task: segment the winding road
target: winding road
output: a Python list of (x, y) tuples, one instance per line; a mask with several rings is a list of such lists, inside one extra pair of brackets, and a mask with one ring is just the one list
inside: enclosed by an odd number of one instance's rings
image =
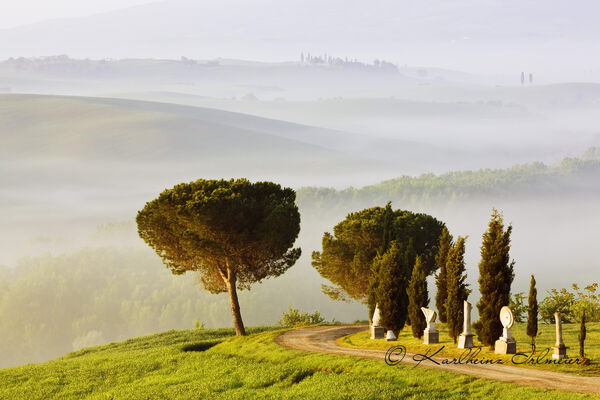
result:
[[(422, 367), (441, 369), (450, 372), (464, 374), (472, 376), (548, 389), (554, 389), (585, 393), (600, 394), (600, 377), (589, 377), (536, 369), (503, 365), (439, 364), (428, 361), (421, 363)], [(323, 353), (344, 355), (384, 361), (386, 353), (384, 350), (358, 349), (340, 346), (335, 340), (341, 337), (368, 329), (367, 325), (337, 325), (335, 326), (323, 326), (303, 328), (287, 331), (276, 338), (276, 342), (285, 347), (298, 350)], [(413, 354), (408, 353), (401, 362), (411, 365), (418, 364), (413, 359)], [(442, 360), (435, 357), (437, 361)]]

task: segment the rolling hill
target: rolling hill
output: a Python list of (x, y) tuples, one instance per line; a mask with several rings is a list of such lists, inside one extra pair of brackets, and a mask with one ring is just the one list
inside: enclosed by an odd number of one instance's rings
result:
[[(391, 83), (387, 93), (395, 96), (379, 96), (345, 97), (341, 91), (339, 96), (300, 101), (263, 98), (260, 92), (261, 101), (249, 101), (193, 95), (193, 88), (188, 92), (145, 92), (114, 94), (116, 96), (191, 105), (225, 110), (367, 135), (374, 137), (416, 142), (426, 146), (430, 152), (417, 151), (421, 171), (407, 170), (411, 173), (432, 172), (446, 172), (450, 170), (507, 167), (519, 163), (535, 161), (554, 162), (566, 156), (576, 156), (589, 147), (600, 145), (600, 137), (594, 120), (600, 109), (600, 85), (592, 83), (565, 83), (553, 85), (534, 85), (522, 87), (457, 87), (426, 85), (395, 88)], [(363, 154), (377, 154), (383, 158), (393, 159), (398, 147), (379, 141), (363, 147)], [(294, 92), (293, 88), (286, 87), (282, 97)]]
[[(287, 153), (276, 161), (293, 160), (294, 156), (322, 158), (335, 158), (339, 156), (335, 151), (303, 139), (303, 132), (312, 132), (312, 128), (219, 111), (172, 105), (108, 99), (21, 95), (2, 95), (0, 99), (0, 117), (3, 126), (1, 134), (4, 144), (0, 150), (3, 160), (31, 158), (40, 159), (58, 159), (62, 158), (83, 160), (126, 159), (131, 162), (177, 160), (189, 162), (218, 157), (253, 157), (259, 158)], [(325, 138), (328, 132), (320, 131)]]
[[(19, 168), (32, 170), (42, 165), (51, 170), (69, 165), (75, 167), (69, 173), (92, 172), (99, 167), (108, 175), (115, 169), (119, 170), (119, 177), (135, 172), (136, 166), (160, 174), (168, 170), (178, 170), (189, 175), (228, 177), (242, 175), (252, 177), (278, 177), (297, 186), (337, 180), (339, 185), (378, 181), (383, 177), (392, 177), (399, 171), (411, 172), (443, 166), (453, 154), (445, 149), (399, 138), (386, 138), (298, 124), (233, 112), (201, 107), (114, 98), (6, 94), (0, 96), (0, 133), (3, 143), (0, 153), (4, 167), (17, 173)], [(465, 160), (459, 153), (455, 159), (459, 164)], [(3, 176), (6, 183), (17, 176)], [(426, 157), (431, 158), (426, 165), (421, 162)], [(347, 183), (338, 179), (347, 175)], [(363, 179), (380, 174), (378, 178)], [(120, 170), (126, 165), (127, 171)]]

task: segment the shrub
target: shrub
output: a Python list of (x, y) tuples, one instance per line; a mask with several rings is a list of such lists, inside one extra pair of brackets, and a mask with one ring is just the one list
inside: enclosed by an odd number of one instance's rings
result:
[(550, 323), (554, 322), (553, 313), (560, 312), (564, 322), (577, 322), (581, 320), (583, 312), (585, 311), (587, 322), (593, 322), (600, 321), (600, 293), (597, 293), (598, 287), (596, 282), (581, 289), (576, 283), (572, 285), (573, 293), (565, 288), (559, 290), (551, 289), (548, 293), (548, 295), (539, 306), (539, 311), (541, 319), (545, 322)]
[(525, 315), (528, 311), (528, 306), (524, 303), (525, 297), (523, 291), (515, 294), (511, 295), (509, 303), (509, 307), (513, 314), (515, 322), (522, 323), (520, 322), (525, 322)]
[(287, 312), (282, 313), (282, 318), (279, 322), (280, 325), (285, 326), (290, 326), (294, 327), (299, 326), (313, 325), (325, 322), (325, 319), (321, 315), (319, 311), (315, 311), (315, 312), (311, 314), (307, 312), (303, 312), (298, 309), (295, 309), (290, 306)]

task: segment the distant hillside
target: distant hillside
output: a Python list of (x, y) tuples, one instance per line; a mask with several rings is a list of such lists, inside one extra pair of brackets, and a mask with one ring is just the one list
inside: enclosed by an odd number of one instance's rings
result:
[(408, 207), (412, 206), (425, 207), (435, 205), (439, 207), (445, 205), (471, 201), (514, 199), (525, 198), (574, 198), (584, 195), (600, 195), (600, 149), (591, 147), (581, 158), (567, 158), (558, 164), (549, 166), (541, 162), (519, 165), (506, 169), (484, 169), (473, 171), (459, 171), (439, 175), (425, 174), (416, 177), (404, 176), (360, 188), (349, 188), (342, 191), (328, 188), (306, 187), (298, 190), (298, 200), (302, 207), (313, 212), (320, 210), (330, 214), (332, 210), (349, 209), (358, 209), (376, 204), (384, 204), (389, 201)]
[[(71, 173), (87, 171), (93, 177), (99, 167), (107, 174), (127, 166), (127, 171), (119, 171), (119, 177), (137, 172), (134, 165), (145, 168), (147, 173), (163, 173), (176, 170), (194, 172), (198, 176), (221, 176), (226, 177), (240, 175), (256, 177), (277, 173), (290, 176), (314, 174), (325, 170), (333, 174), (351, 171), (369, 171), (391, 165), (388, 161), (371, 159), (358, 153), (367, 139), (358, 135), (213, 109), (118, 99), (7, 94), (0, 96), (0, 136), (4, 144), (0, 149), (0, 162), (15, 173), (5, 178), (10, 181), (17, 178), (18, 172), (40, 173), (72, 166)], [(416, 146), (397, 140), (392, 145), (408, 154)]]
[(145, 172), (164, 174), (168, 171), (184, 171), (199, 176), (246, 176), (257, 179), (262, 177), (277, 176), (296, 180), (299, 185), (345, 175), (346, 182), (338, 181), (340, 185), (364, 182), (366, 176), (391, 177), (397, 169), (413, 171), (415, 167), (422, 168), (421, 161), (424, 157), (431, 157), (430, 167), (440, 167), (449, 156), (461, 161), (461, 153), (398, 138), (379, 138), (361, 134), (321, 128), (215, 109), (126, 99), (6, 94), (0, 96), (0, 137), (4, 141), (0, 151), (1, 162), (16, 173), (7, 180), (16, 179), (19, 172), (60, 168), (72, 166), (70, 173), (88, 171), (92, 177), (96, 168), (101, 168), (105, 174), (127, 166), (127, 170), (118, 172), (120, 178), (136, 172), (134, 165), (145, 168)]
[[(292, 159), (296, 156), (336, 157), (336, 153), (304, 138), (303, 133), (310, 133), (313, 128), (220, 111), (165, 104), (107, 99), (25, 95), (0, 95), (0, 135), (4, 139), (0, 154), (4, 160), (15, 158), (55, 159), (59, 158), (82, 159), (118, 159), (154, 161), (177, 160), (198, 160), (226, 155), (231, 158), (248, 156), (250, 151), (257, 158), (276, 155), (285, 152), (285, 158)], [(327, 140), (327, 132), (322, 130), (323, 141)]]

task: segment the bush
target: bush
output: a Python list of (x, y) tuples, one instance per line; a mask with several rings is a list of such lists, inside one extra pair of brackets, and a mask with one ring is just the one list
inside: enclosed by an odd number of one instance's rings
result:
[(525, 297), (523, 292), (513, 294), (510, 298), (509, 307), (513, 314), (515, 322), (522, 323), (520, 322), (525, 322), (525, 316), (528, 310), (528, 306), (525, 303)]
[(560, 290), (552, 289), (548, 292), (548, 295), (539, 306), (539, 313), (542, 320), (546, 323), (554, 323), (554, 313), (560, 311), (563, 322), (568, 323), (573, 322), (573, 318), (571, 308), (575, 300), (575, 296), (564, 288)]
[(600, 293), (597, 293), (598, 287), (596, 282), (581, 289), (578, 285), (572, 284), (572, 292), (564, 288), (559, 290), (553, 289), (548, 292), (549, 296), (545, 298), (539, 307), (540, 316), (543, 321), (549, 323), (553, 323), (554, 319), (553, 314), (560, 311), (563, 322), (579, 322), (585, 310), (587, 322), (593, 322), (600, 321)]
[(325, 322), (325, 320), (317, 310), (311, 314), (307, 312), (303, 312), (290, 306), (287, 312), (282, 313), (282, 318), (279, 322), (280, 325), (285, 326), (290, 326), (294, 327), (299, 326), (313, 325)]

